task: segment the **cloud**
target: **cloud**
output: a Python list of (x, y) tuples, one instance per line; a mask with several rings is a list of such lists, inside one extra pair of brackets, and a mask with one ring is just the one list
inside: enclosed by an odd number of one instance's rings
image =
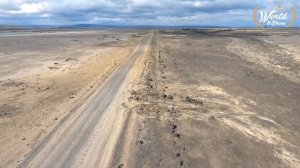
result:
[[(162, 24), (169, 25), (192, 24), (216, 24), (229, 22), (236, 20), (236, 22), (242, 21), (251, 20), (251, 12), (255, 6), (259, 6), (263, 8), (269, 6), (278, 0), (199, 0), (0, 0), (0, 24), (54, 24), (61, 25), (83, 23), (106, 24)], [(299, 7), (299, 1), (293, 0), (288, 3), (298, 3)]]
[(17, 12), (20, 14), (30, 14), (41, 13), (46, 12), (48, 7), (48, 3), (47, 2), (43, 2), (41, 3), (27, 3), (23, 4), (20, 6), (20, 10)]

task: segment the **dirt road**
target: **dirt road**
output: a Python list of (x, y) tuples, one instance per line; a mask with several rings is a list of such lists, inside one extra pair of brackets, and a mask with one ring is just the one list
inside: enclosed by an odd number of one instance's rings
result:
[(79, 109), (75, 112), (70, 114), (65, 118), (61, 122), (40, 144), (37, 148), (33, 150), (29, 156), (21, 163), (20, 167), (100, 167), (105, 167), (110, 158), (109, 151), (112, 147), (115, 134), (113, 131), (115, 123), (119, 121), (115, 117), (118, 115), (115, 108), (122, 91), (122, 89), (126, 83), (126, 78), (138, 57), (145, 52), (151, 37), (149, 36), (140, 44), (132, 54), (127, 63), (121, 65), (101, 87), (96, 92), (95, 96), (91, 98)]

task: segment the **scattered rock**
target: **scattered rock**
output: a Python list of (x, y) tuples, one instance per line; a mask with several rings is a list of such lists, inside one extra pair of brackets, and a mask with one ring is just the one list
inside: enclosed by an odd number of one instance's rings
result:
[(183, 166), (184, 162), (185, 161), (181, 161), (180, 164), (181, 168)]
[(177, 129), (177, 125), (172, 125), (172, 129), (174, 130)]
[(51, 70), (55, 70), (59, 68), (58, 67), (47, 67)]
[(176, 107), (172, 107), (172, 108), (168, 110), (169, 112), (174, 113), (178, 113), (180, 111), (174, 108)]
[(175, 135), (176, 138), (180, 139), (181, 138), (181, 134), (177, 133)]
[(225, 139), (225, 142), (230, 144), (234, 143), (229, 139)]
[(77, 59), (67, 58), (65, 61), (67, 62), (72, 61), (79, 61)]
[(20, 81), (13, 80), (11, 79), (6, 79), (8, 80), (0, 81), (0, 86), (7, 87), (17, 87), (26, 88), (30, 87), (29, 85), (24, 82)]
[(214, 116), (210, 116), (209, 119), (212, 120), (216, 120), (216, 117)]
[(191, 96), (187, 96), (185, 99), (186, 101), (192, 104), (198, 104), (203, 105), (203, 102), (200, 100), (195, 99), (190, 97)]
[(131, 95), (137, 95), (138, 93), (136, 91), (132, 90), (131, 93)]
[(151, 89), (153, 89), (153, 85), (150, 84), (147, 86)]
[(172, 133), (171, 131), (172, 134), (176, 132), (177, 126), (178, 125), (172, 125)]
[(146, 78), (147, 81), (153, 81), (153, 80), (150, 75), (147, 75)]
[(173, 100), (174, 97), (172, 95), (162, 94), (162, 97), (165, 99)]

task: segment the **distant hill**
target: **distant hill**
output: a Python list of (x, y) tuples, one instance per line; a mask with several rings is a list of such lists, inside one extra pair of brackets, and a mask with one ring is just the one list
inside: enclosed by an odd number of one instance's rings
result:
[(181, 29), (188, 28), (192, 29), (201, 28), (228, 28), (230, 27), (212, 26), (171, 26), (151, 25), (107, 25), (87, 24), (77, 24), (75, 25), (64, 25), (60, 26), (42, 25), (26, 25), (22, 26), (8, 25), (0, 25), (0, 30), (13, 30), (32, 29), (44, 29), (63, 28), (89, 28), (93, 29), (97, 28), (108, 29), (171, 29)]
[(160, 29), (173, 28), (177, 29), (190, 28), (224, 28), (228, 28), (230, 27), (214, 26), (170, 26), (152, 25), (106, 25), (88, 24), (79, 24), (75, 25), (63, 26), (60, 27), (67, 28), (117, 28), (115, 29), (121, 28), (122, 30), (122, 28), (126, 29), (130, 28), (145, 29)]
[(22, 27), (9, 25), (0, 25), (0, 30), (17, 30), (24, 29)]

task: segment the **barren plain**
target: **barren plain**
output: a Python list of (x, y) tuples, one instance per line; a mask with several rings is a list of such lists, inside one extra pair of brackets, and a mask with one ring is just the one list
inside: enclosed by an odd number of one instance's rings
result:
[(113, 167), (168, 167), (172, 168), (176, 167), (231, 168), (237, 167), (262, 168), (270, 167), (275, 168), (300, 168), (300, 65), (299, 30), (199, 30), (187, 29), (185, 30), (160, 30), (152, 44), (152, 48), (145, 62), (145, 69), (137, 88), (132, 91), (129, 100), (132, 104), (131, 114), (128, 119), (129, 123), (124, 129), (124, 133), (115, 152)]
[(1, 32), (0, 37), (0, 58), (0, 91), (1, 95), (0, 102), (0, 129), (1, 133), (0, 138), (1, 144), (0, 151), (0, 167), (17, 167), (40, 142), (70, 113), (72, 113), (82, 105), (121, 64), (127, 61), (135, 48), (141, 41), (142, 33), (126, 31), (94, 30), (74, 30), (57, 31), (25, 32)]
[[(300, 31), (296, 29), (263, 30), (231, 29), (166, 29), (164, 30), (52, 30), (17, 32), (4, 31), (0, 33), (0, 143), (0, 167), (91, 167), (144, 168), (160, 167), (165, 168), (183, 167), (194, 168), (231, 168), (235, 167), (248, 168), (300, 168), (300, 73)], [(112, 157), (103, 161), (105, 155)], [(117, 108), (119, 112), (113, 112), (112, 108)], [(112, 81), (123, 81), (120, 84)], [(71, 123), (70, 118), (75, 118)]]

